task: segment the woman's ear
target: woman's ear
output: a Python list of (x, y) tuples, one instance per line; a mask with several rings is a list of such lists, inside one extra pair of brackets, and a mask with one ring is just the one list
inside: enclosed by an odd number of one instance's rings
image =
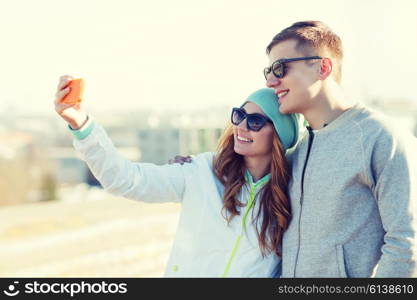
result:
[(333, 68), (332, 62), (330, 58), (322, 58), (321, 60), (320, 67), (320, 71), (319, 76), (320, 80), (324, 80), (331, 75)]

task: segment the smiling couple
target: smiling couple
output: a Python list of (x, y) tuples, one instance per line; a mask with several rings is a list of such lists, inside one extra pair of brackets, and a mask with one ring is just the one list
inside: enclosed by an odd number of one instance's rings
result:
[[(118, 153), (103, 128), (88, 117), (81, 105), (71, 105), (61, 101), (67, 93), (71, 76), (61, 76), (55, 101), (55, 110), (69, 124), (69, 128), (74, 135), (74, 145), (105, 190), (113, 194), (136, 200), (150, 202), (178, 201), (182, 204), (177, 232), (165, 273), (169, 277), (417, 277), (416, 258), (417, 198), (416, 139), (409, 133), (393, 127), (385, 117), (359, 104), (349, 106), (343, 97), (341, 86), (343, 52), (340, 38), (326, 25), (317, 21), (296, 22), (278, 33), (266, 48), (270, 64), (264, 71), (267, 87), (253, 92), (240, 106), (233, 109), (230, 124), (223, 133), (215, 153), (203, 153), (188, 159), (180, 158), (180, 162), (159, 166), (147, 163), (135, 163), (127, 160)], [(308, 122), (307, 130), (302, 130), (303, 118)]]

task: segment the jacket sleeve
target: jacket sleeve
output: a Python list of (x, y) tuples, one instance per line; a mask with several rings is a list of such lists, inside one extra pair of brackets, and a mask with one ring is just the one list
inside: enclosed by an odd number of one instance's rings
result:
[(185, 188), (185, 179), (184, 168), (178, 164), (160, 166), (148, 163), (134, 163), (124, 158), (116, 149), (104, 129), (99, 124), (95, 123), (90, 135), (81, 140), (73, 139), (73, 145), (80, 155), (82, 160), (84, 160), (93, 174), (102, 185), (105, 190), (114, 195), (136, 200), (148, 202), (166, 202), (171, 201), (178, 202), (182, 201)]
[(377, 202), (380, 213), (382, 223), (385, 231), (384, 242), (381, 250), (382, 254), (374, 273), (375, 277), (417, 277), (417, 271), (416, 261), (417, 257), (417, 169), (417, 139), (411, 135), (394, 137), (385, 133), (378, 135), (372, 149), (371, 168), (373, 187), (373, 192)]

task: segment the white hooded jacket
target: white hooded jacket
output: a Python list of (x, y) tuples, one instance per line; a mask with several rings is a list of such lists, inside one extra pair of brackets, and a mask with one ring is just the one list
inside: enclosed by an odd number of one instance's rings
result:
[[(80, 139), (75, 138), (73, 144), (94, 175), (102, 185), (105, 190), (112, 194), (135, 200), (147, 202), (181, 202), (182, 206), (180, 218), (171, 253), (166, 268), (165, 277), (271, 277), (280, 263), (280, 259), (274, 252), (263, 257), (261, 253), (253, 219), (259, 210), (258, 192), (269, 179), (269, 174), (254, 184), (248, 171), (247, 181), (239, 195), (239, 200), (247, 205), (241, 208), (240, 215), (234, 217), (229, 225), (222, 214), (224, 188), (213, 172), (212, 165), (214, 154), (209, 152), (200, 154), (194, 157), (191, 163), (182, 165), (178, 164), (157, 166), (149, 163), (135, 163), (126, 159), (119, 154), (103, 128), (98, 124), (90, 122), (87, 136)], [(242, 229), (245, 218), (246, 230)], [(258, 223), (259, 227), (262, 219)]]

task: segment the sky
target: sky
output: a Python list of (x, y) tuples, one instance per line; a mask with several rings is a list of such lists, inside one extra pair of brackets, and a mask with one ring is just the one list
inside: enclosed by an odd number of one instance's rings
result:
[(170, 110), (205, 109), (219, 105), (239, 105), (253, 90), (265, 86), (262, 70), (268, 62), (264, 49), (274, 35), (294, 22), (309, 19), (321, 20), (329, 25), (343, 40), (345, 53), (343, 86), (346, 92), (354, 101), (366, 98), (404, 98), (417, 102), (415, 90), (417, 75), (417, 17), (417, 1), (408, 0), (338, 0), (297, 1), (191, 0), (116, 0), (16, 0), (12, 1), (0, 0), (0, 35), (1, 39), (0, 58), (0, 113), (13, 108), (20, 112), (38, 112), (54, 114), (53, 100), (59, 76), (65, 74), (83, 77), (86, 82), (84, 102), (87, 111), (118, 111), (138, 109)]

